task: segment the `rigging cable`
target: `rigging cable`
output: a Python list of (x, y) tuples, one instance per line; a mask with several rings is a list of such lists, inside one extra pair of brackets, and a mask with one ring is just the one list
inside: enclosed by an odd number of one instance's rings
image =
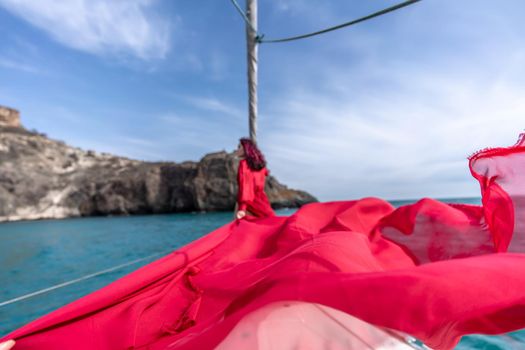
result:
[[(237, 2), (236, 0), (231, 0), (232, 3), (246, 23), (256, 34), (256, 38), (262, 38), (262, 36), (259, 36), (257, 31), (254, 26), (248, 18), (247, 16), (240, 6)], [(257, 42), (260, 42), (260, 39), (257, 39)]]
[(157, 253), (141, 258), (122, 264), (100, 271), (90, 274), (65, 282), (46, 288), (24, 295), (2, 302), (0, 302), (0, 307), (30, 298), (41, 294), (73, 284), (104, 274), (117, 270), (122, 268), (151, 258), (156, 256), (163, 255), (168, 253), (173, 252), (173, 249), (168, 251)]
[[(400, 9), (416, 3), (422, 0), (408, 0), (382, 10), (360, 18), (331, 27), (321, 30), (306, 34), (283, 38), (277, 39), (269, 39), (265, 40), (263, 35), (257, 34), (256, 39), (256, 43), (279, 43), (293, 41), (311, 37), (333, 31), (349, 26), (357, 24), (389, 13)], [(234, 5), (247, 24), (253, 30), (257, 33), (257, 32), (252, 24), (246, 16), (246, 15), (236, 1), (237, 0), (230, 0)]]

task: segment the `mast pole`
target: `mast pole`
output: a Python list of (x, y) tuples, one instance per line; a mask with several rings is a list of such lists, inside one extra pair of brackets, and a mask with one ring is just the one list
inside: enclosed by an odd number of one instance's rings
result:
[(257, 20), (257, 0), (246, 0), (246, 15), (249, 21), (253, 25), (246, 24), (247, 52), (248, 83), (249, 101), (249, 137), (255, 144), (257, 140), (257, 119), (258, 109), (257, 88), (258, 80), (257, 71), (258, 65)]

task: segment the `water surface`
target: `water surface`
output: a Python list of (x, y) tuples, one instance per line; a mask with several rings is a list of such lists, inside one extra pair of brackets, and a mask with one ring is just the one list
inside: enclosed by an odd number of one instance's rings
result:
[[(173, 250), (190, 242), (231, 221), (233, 213), (225, 212), (117, 217), (102, 217), (16, 222), (0, 224), (0, 280), (2, 284), (0, 291), (0, 303), (13, 298), (138, 259), (152, 256), (136, 264), (132, 265), (15, 303), (0, 307), (0, 334), (5, 334), (28, 322), (96, 290)], [(461, 350), (472, 349), (502, 350), (515, 349), (525, 349), (525, 330), (501, 336), (469, 336), (464, 338), (457, 348)], [(451, 203), (461, 203), (480, 204), (480, 198), (456, 198), (442, 200)], [(412, 203), (412, 200), (391, 201), (396, 206)], [(278, 215), (289, 215), (293, 213), (293, 209), (278, 210)]]

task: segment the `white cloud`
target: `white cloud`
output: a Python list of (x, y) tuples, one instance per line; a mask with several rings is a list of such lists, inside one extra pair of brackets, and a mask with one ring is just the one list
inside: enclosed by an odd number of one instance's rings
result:
[(166, 20), (161, 18), (153, 12), (154, 1), (150, 0), (41, 0), (37, 1), (27, 0), (0, 0), (0, 5), (9, 11), (48, 33), (52, 38), (65, 45), (72, 48), (100, 55), (130, 55), (146, 60), (165, 57), (170, 47), (170, 25)]
[(138, 146), (150, 147), (155, 145), (154, 141), (139, 138), (122, 136), (118, 138), (126, 143)]
[[(281, 101), (273, 101), (274, 108), (269, 117), (280, 122), (271, 125), (263, 124), (260, 138), (272, 166), (282, 181), (293, 186), (310, 190), (324, 199), (340, 199), (373, 195), (391, 198), (429, 196), (451, 196), (478, 195), (478, 185), (468, 172), (467, 156), (482, 147), (511, 145), (525, 126), (525, 86), (511, 81), (499, 81), (471, 84), (465, 76), (453, 74), (441, 75), (422, 70), (405, 67), (402, 74), (383, 71), (384, 81), (395, 80), (397, 88), (372, 94), (359, 92), (356, 87), (360, 82), (359, 77), (340, 74), (339, 79), (329, 74), (329, 79), (335, 84), (347, 82), (348, 90), (339, 92), (338, 96), (301, 91), (284, 96)], [(356, 85), (348, 83), (353, 78)]]
[(217, 98), (213, 97), (191, 96), (179, 96), (184, 100), (194, 107), (201, 110), (213, 112), (238, 117), (242, 117), (243, 113), (239, 108)]
[[(474, 19), (491, 28), (491, 33), (471, 30), (473, 18), (465, 21), (467, 6), (456, 17), (449, 18), (449, 33), (436, 35), (433, 28), (425, 27), (425, 19), (434, 18), (437, 23), (450, 14), (431, 7), (422, 7), (416, 24), (412, 21), (394, 23), (387, 34), (384, 27), (381, 31), (365, 30), (367, 41), (360, 41), (355, 57), (352, 46), (353, 34), (349, 32), (347, 42), (328, 39), (313, 46), (306, 42), (304, 47), (315, 48), (303, 57), (300, 65), (284, 64), (286, 68), (274, 74), (286, 83), (279, 93), (271, 96), (271, 101), (262, 101), (259, 141), (268, 158), (271, 170), (285, 184), (310, 191), (322, 200), (358, 198), (371, 195), (389, 198), (454, 197), (479, 195), (479, 186), (469, 173), (467, 158), (469, 154), (484, 147), (512, 145), (525, 126), (525, 71), (522, 64), (525, 50), (516, 38), (521, 36), (516, 23), (501, 21), (501, 16), (479, 10)], [(411, 25), (419, 29), (417, 33), (410, 34)], [(431, 43), (418, 40), (425, 37), (434, 39)], [(289, 55), (291, 61), (297, 58)]]
[(219, 81), (224, 80), (224, 78), (228, 76), (228, 61), (225, 56), (221, 53), (216, 51), (212, 53), (209, 60), (210, 78), (215, 81)]
[(7, 58), (0, 57), (0, 67), (1, 67), (9, 69), (13, 69), (29, 73), (41, 74), (45, 73), (44, 71), (39, 68), (29, 64), (24, 63), (17, 61), (11, 60)]
[(236, 122), (226, 121), (222, 118), (211, 118), (196, 114), (178, 113), (170, 112), (161, 115), (155, 119), (161, 121), (158, 126), (157, 134), (164, 138), (175, 149), (182, 150), (187, 149), (196, 159), (206, 153), (223, 149), (234, 150), (238, 137), (242, 136), (240, 128), (245, 126), (243, 122), (242, 126)]
[(326, 18), (330, 16), (332, 11), (331, 4), (321, 0), (275, 0), (271, 2), (271, 5), (275, 11), (284, 13), (291, 16), (296, 17), (302, 17), (306, 16), (310, 19), (314, 19), (317, 14), (318, 21), (320, 17)]

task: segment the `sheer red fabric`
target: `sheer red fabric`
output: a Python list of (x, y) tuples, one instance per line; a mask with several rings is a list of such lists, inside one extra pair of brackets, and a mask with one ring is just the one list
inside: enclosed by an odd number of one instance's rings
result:
[(525, 134), (521, 134), (516, 144), (512, 147), (504, 148), (485, 149), (470, 157), (470, 169), (472, 174), (480, 183), (482, 195), (484, 212), (484, 218), (490, 229), (496, 250), (500, 252), (523, 252), (525, 245)]
[[(469, 158), (470, 169), (482, 187), (483, 206), (445, 204), (428, 198), (397, 209), (377, 198), (312, 204), (304, 206), (290, 217), (271, 216), (231, 222), (196, 241), (124, 277), (105, 287), (24, 326), (0, 340), (17, 339), (15, 350), (32, 349), (208, 349), (229, 344), (237, 326), (268, 313), (282, 312), (274, 307), (285, 301), (321, 305), (387, 330), (394, 330), (411, 334), (435, 349), (452, 349), (463, 335), (472, 333), (497, 334), (525, 328), (525, 258), (523, 242), (524, 231), (525, 147), (522, 137), (516, 146), (482, 151)], [(323, 321), (310, 316), (311, 328), (323, 327)], [(249, 338), (248, 326), (242, 336)]]
[(239, 188), (238, 193), (238, 206), (239, 210), (247, 210), (257, 217), (262, 217), (273, 216), (275, 214), (264, 191), (266, 178), (269, 173), (266, 167), (258, 171), (251, 170), (246, 160), (242, 159), (239, 163), (238, 174), (238, 184)]

